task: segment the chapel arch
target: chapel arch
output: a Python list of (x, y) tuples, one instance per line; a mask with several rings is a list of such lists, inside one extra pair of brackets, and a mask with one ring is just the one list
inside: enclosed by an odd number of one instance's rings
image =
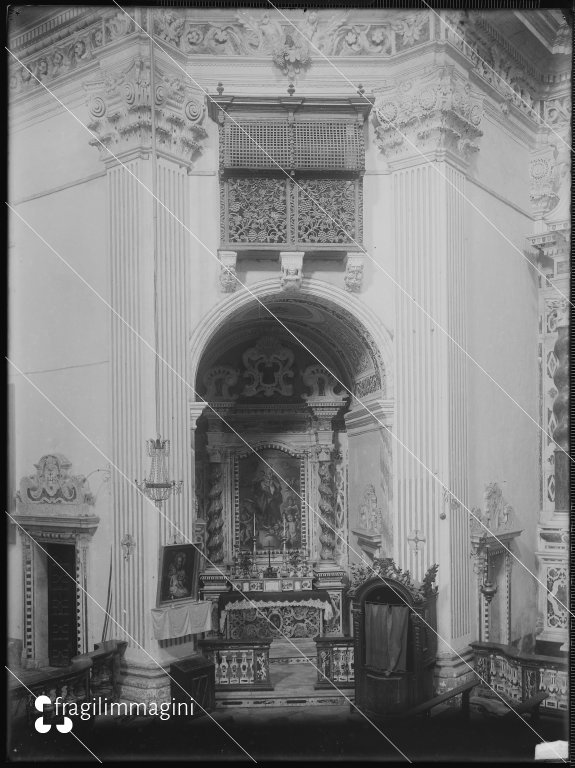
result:
[[(365, 326), (366, 308), (350, 307), (348, 297), (339, 303), (336, 289), (318, 290), (317, 286), (295, 292), (261, 291), (259, 296), (228, 300), (209, 315), (195, 335), (195, 346), (202, 349), (193, 359), (195, 391), (208, 405), (194, 403), (197, 514), (205, 523), (205, 549), (208, 563), (202, 575), (204, 595), (216, 597), (226, 584), (219, 573), (230, 568), (250, 538), (246, 532), (248, 516), (256, 527), (251, 536), (258, 565), (282, 561), (282, 533), (299, 552), (303, 560), (313, 565), (318, 583), (342, 584), (335, 596), (340, 607), (343, 584), (351, 564), (376, 554), (393, 555), (392, 456), (388, 430), (392, 413), (389, 398), (389, 340), (379, 324), (371, 318), (372, 329)], [(258, 528), (262, 510), (250, 511), (248, 490), (259, 481), (252, 474), (268, 465), (274, 469), (282, 503), (272, 513), (271, 532), (265, 538)], [(281, 459), (279, 452), (292, 457), (292, 466)], [(257, 471), (245, 458), (256, 455)], [(334, 629), (343, 630), (341, 610)], [(298, 501), (296, 518), (293, 490)]]

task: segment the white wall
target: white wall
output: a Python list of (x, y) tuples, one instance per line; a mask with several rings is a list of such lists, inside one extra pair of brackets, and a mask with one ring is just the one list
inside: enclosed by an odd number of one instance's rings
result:
[[(469, 490), (470, 506), (484, 507), (483, 496), (486, 483), (497, 481), (506, 500), (515, 510), (523, 533), (512, 550), (526, 567), (535, 574), (535, 535), (539, 509), (539, 428), (530, 419), (538, 420), (537, 317), (537, 275), (524, 258), (525, 238), (530, 232), (532, 224), (528, 217), (472, 183), (468, 183), (467, 230), (468, 269), (468, 351), (486, 370), (507, 394), (503, 392), (473, 364), (469, 362), (469, 453), (470, 467)], [(508, 197), (528, 211), (528, 149), (487, 120), (477, 163), (480, 181), (501, 196)], [(512, 641), (534, 631), (537, 581), (515, 561), (512, 580)]]

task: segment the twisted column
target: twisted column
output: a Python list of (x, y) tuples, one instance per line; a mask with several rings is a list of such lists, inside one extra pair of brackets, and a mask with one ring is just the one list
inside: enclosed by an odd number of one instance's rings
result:
[(222, 495), (223, 490), (222, 481), (222, 471), (221, 464), (212, 462), (210, 474), (210, 487), (208, 495), (207, 530), (207, 541), (206, 545), (208, 558), (213, 563), (218, 563), (223, 561), (224, 557), (223, 543), (224, 539), (222, 531), (224, 525)]
[(557, 445), (555, 451), (555, 513), (568, 513), (569, 480), (568, 452), (569, 444), (569, 344), (566, 312), (558, 325), (558, 336), (554, 348), (554, 352), (557, 359), (557, 367), (554, 374), (554, 382), (557, 392), (553, 405), (553, 410), (556, 421), (556, 426), (552, 436)]
[(322, 457), (319, 461), (318, 471), (319, 479), (318, 491), (320, 496), (319, 507), (321, 516), (320, 521), (321, 532), (318, 539), (321, 543), (320, 560), (333, 560), (335, 551), (336, 539), (334, 531), (335, 527), (335, 496), (333, 476), (333, 464), (330, 456), (327, 460)]

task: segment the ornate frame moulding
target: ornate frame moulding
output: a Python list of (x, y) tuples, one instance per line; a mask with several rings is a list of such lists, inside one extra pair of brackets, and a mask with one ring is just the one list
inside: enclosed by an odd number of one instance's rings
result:
[(17, 504), (15, 519), (20, 525), (23, 554), (24, 584), (24, 634), (23, 663), (31, 667), (48, 662), (42, 654), (48, 652), (39, 648), (38, 614), (46, 612), (46, 605), (40, 605), (35, 583), (38, 576), (38, 558), (48, 557), (32, 542), (69, 544), (75, 546), (76, 572), (76, 636), (78, 653), (87, 652), (87, 597), (86, 590), (88, 582), (88, 550), (90, 542), (100, 522), (93, 510), (94, 497), (84, 475), (70, 475), (71, 462), (60, 453), (43, 455), (35, 466), (36, 474), (22, 478), (16, 498)]

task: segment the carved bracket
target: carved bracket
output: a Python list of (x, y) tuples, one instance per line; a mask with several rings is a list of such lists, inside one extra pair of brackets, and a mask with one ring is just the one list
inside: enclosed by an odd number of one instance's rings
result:
[(237, 252), (233, 251), (226, 251), (220, 250), (218, 252), (218, 256), (221, 263), (220, 274), (219, 278), (221, 290), (226, 293), (234, 293), (238, 285), (236, 269), (237, 261)]
[(300, 290), (303, 277), (303, 262), (304, 252), (280, 252), (280, 257), (281, 275), (280, 282), (283, 290)]
[(363, 279), (364, 262), (365, 258), (363, 253), (348, 253), (346, 259), (346, 267), (344, 279), (345, 289), (350, 292), (357, 292), (361, 290)]

